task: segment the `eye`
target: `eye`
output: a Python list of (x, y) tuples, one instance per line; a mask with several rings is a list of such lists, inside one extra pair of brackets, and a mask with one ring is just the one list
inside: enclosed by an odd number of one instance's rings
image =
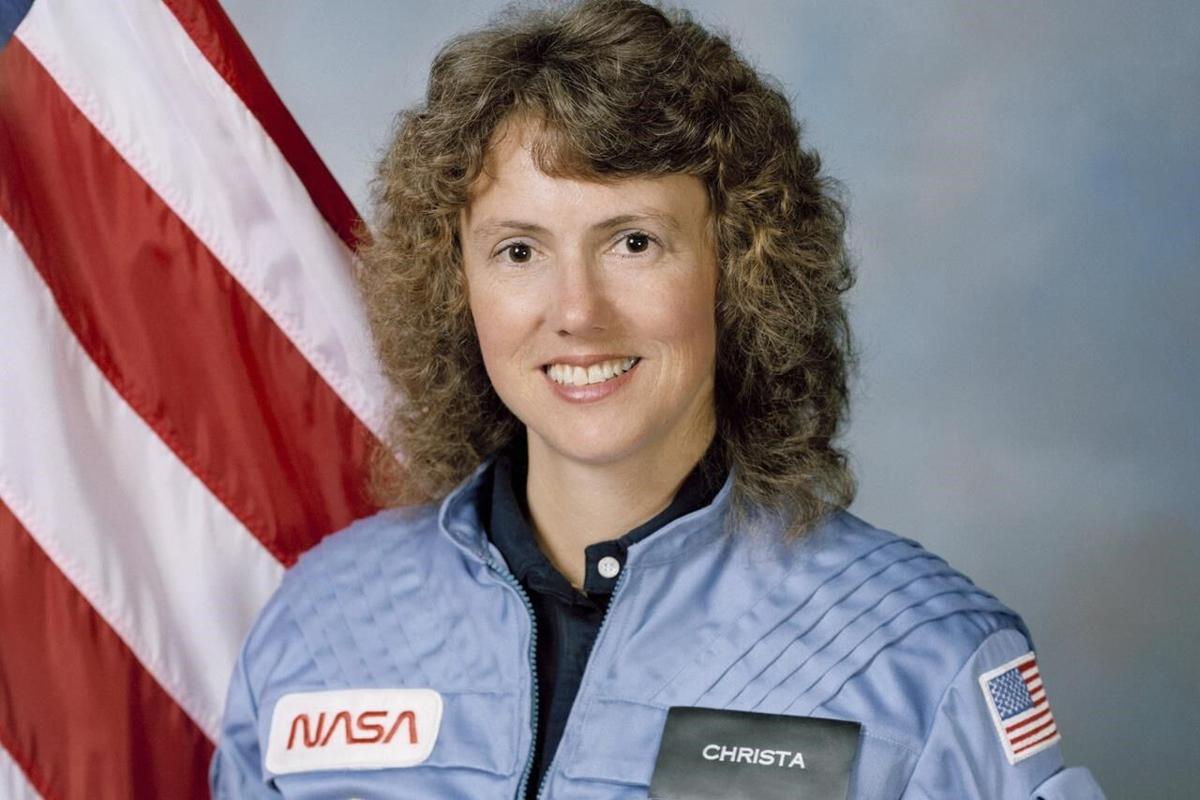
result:
[(638, 232), (629, 234), (624, 237), (624, 242), (627, 248), (631, 252), (638, 253), (643, 252), (650, 247), (650, 237), (646, 234)]
[(649, 251), (658, 241), (654, 236), (643, 231), (633, 231), (621, 234), (613, 248), (621, 255), (626, 256), (640, 255)]
[(514, 242), (502, 248), (498, 251), (497, 256), (510, 263), (523, 264), (530, 262), (533, 256), (533, 250), (531, 246), (524, 242)]

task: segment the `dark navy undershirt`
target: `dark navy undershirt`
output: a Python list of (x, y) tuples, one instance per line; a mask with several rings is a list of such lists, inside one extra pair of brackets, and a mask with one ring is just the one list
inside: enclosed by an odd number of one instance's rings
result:
[(538, 548), (529, 519), (525, 493), (527, 458), (523, 436), (498, 456), (491, 471), (490, 508), (480, 509), (490, 538), (530, 598), (537, 628), (536, 667), (539, 702), (534, 759), (526, 796), (533, 800), (559, 743), (593, 645), (620, 573), (605, 578), (600, 572), (600, 560), (612, 557), (623, 570), (629, 546), (646, 538), (671, 521), (711, 503), (724, 480), (713, 446), (685, 479), (669, 506), (655, 517), (615, 540), (593, 544), (585, 549), (586, 564), (583, 592), (577, 591)]

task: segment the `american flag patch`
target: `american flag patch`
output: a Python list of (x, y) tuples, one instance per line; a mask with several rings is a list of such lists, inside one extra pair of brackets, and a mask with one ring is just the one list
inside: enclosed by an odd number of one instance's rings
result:
[(1039, 673), (1035, 655), (1032, 651), (980, 676), (979, 682), (1009, 763), (1014, 764), (1058, 742), (1060, 738)]

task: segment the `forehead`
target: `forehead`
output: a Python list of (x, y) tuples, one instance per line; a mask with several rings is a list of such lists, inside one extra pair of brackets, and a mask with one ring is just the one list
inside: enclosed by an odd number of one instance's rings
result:
[(709, 211), (708, 193), (702, 181), (695, 176), (680, 174), (650, 177), (604, 177), (546, 173), (539, 164), (538, 146), (543, 144), (541, 127), (528, 122), (504, 124), (489, 143), (482, 170), (470, 189), (462, 217), (465, 228), (478, 227), (516, 213), (548, 217), (567, 225), (572, 222), (616, 215), (635, 216), (659, 216), (681, 228), (698, 229), (704, 227)]

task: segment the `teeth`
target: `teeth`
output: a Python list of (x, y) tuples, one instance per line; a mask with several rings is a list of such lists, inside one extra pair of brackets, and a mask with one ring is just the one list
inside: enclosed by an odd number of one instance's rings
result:
[(548, 376), (555, 382), (561, 385), (572, 386), (580, 386), (598, 383), (614, 378), (628, 371), (639, 360), (635, 357), (618, 358), (592, 365), (587, 368), (562, 364), (551, 364), (545, 370)]

